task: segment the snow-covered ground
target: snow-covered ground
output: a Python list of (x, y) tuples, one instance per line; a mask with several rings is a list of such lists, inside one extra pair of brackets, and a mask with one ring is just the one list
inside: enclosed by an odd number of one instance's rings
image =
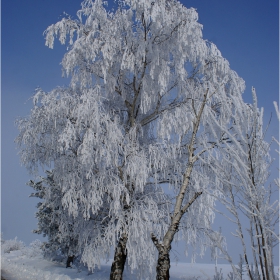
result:
[[(110, 273), (110, 263), (104, 263), (99, 270), (98, 268), (93, 274), (89, 274), (85, 269), (80, 271), (76, 268), (65, 268), (65, 263), (52, 262), (44, 259), (40, 256), (29, 257), (20, 251), (13, 251), (9, 253), (2, 254), (2, 274), (6, 280), (25, 280), (30, 279), (43, 280), (67, 280), (71, 279), (80, 280), (88, 279), (101, 280), (108, 280)], [(212, 279), (214, 274), (214, 269), (213, 265), (189, 264), (177, 263), (179, 264), (172, 263), (171, 270), (171, 280), (184, 279)], [(133, 275), (130, 275), (125, 269), (124, 274), (124, 280), (134, 279)], [(225, 274), (230, 271), (230, 267), (227, 265), (222, 265), (222, 269)]]
[[(3, 245), (2, 247), (1, 254), (1, 268), (2, 276), (7, 280), (68, 280), (72, 279), (79, 280), (109, 280), (110, 268), (111, 263), (103, 263), (100, 268), (95, 270), (94, 273), (89, 273), (86, 269), (74, 267), (66, 269), (64, 263), (49, 261), (43, 258), (40, 252), (32, 249), (29, 247), (23, 247), (20, 249), (4, 253)], [(226, 280), (228, 275), (231, 271), (230, 265), (218, 265), (218, 271), (222, 271), (223, 277), (214, 278), (215, 272), (215, 267), (211, 264), (203, 264), (171, 263), (171, 272), (170, 270), (171, 280), (189, 280), (193, 279), (206, 280), (211, 280), (215, 279), (220, 280)], [(134, 280), (136, 275), (131, 275), (126, 269), (124, 272), (124, 280)], [(248, 279), (245, 276), (244, 279)]]

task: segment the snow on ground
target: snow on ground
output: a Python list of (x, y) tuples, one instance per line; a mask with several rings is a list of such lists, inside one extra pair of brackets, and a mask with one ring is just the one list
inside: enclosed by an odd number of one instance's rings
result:
[[(92, 279), (97, 280), (108, 280), (110, 273), (110, 263), (102, 263), (100, 270), (98, 268), (93, 274), (89, 274), (86, 270), (79, 271), (77, 268), (65, 268), (65, 263), (52, 262), (44, 259), (40, 256), (32, 257), (25, 256), (21, 251), (13, 251), (9, 253), (2, 254), (2, 274), (6, 280), (44, 280), (67, 280), (71, 279), (80, 280)], [(192, 279), (207, 279), (212, 279), (214, 269), (213, 265), (209, 265), (193, 264), (195, 265), (179, 263), (178, 264), (172, 263), (171, 272), (171, 280)], [(132, 274), (131, 276), (125, 269), (124, 275), (124, 279), (130, 280), (134, 279)], [(228, 272), (230, 271), (230, 267), (226, 265), (223, 266), (223, 271)]]
[[(109, 279), (111, 263), (103, 263), (100, 268), (96, 270), (93, 274), (84, 269), (72, 268), (66, 268), (64, 263), (49, 261), (43, 258), (41, 254), (34, 255), (26, 253), (26, 250), (20, 250), (12, 251), (9, 253), (4, 253), (2, 249), (1, 260), (1, 266), (2, 276), (7, 280), (84, 280), (107, 280)], [(171, 272), (170, 270), (171, 280), (189, 280), (193, 279), (206, 280), (212, 280), (215, 274), (215, 266), (211, 264), (201, 264), (171, 263)], [(227, 279), (227, 274), (231, 271), (231, 267), (228, 265), (218, 265), (218, 271), (222, 270), (224, 278), (215, 278), (218, 279)], [(124, 272), (124, 280), (134, 280), (135, 276), (130, 274), (126, 269)]]
[[(93, 274), (89, 274), (86, 270), (79, 270), (76, 268), (65, 268), (65, 263), (53, 262), (46, 260), (41, 256), (30, 257), (24, 254), (19, 250), (8, 253), (2, 253), (1, 263), (2, 267), (2, 276), (7, 280), (68, 280), (72, 279), (77, 280), (87, 280), (91, 279), (98, 280), (108, 280), (110, 273), (110, 263), (103, 263), (100, 269), (97, 269)], [(196, 279), (213, 279), (215, 269), (213, 265), (203, 264), (193, 264), (177, 263), (179, 264), (171, 263), (171, 280)], [(225, 276), (231, 270), (229, 265), (220, 265)], [(125, 270), (124, 273), (124, 280), (131, 280), (135, 277)]]

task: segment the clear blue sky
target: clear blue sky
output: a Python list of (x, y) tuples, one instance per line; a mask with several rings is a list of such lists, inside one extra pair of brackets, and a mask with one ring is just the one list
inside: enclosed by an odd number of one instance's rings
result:
[[(39, 86), (47, 91), (58, 85), (68, 85), (68, 80), (61, 77), (61, 69), (60, 62), (66, 49), (56, 40), (54, 50), (49, 49), (45, 46), (43, 32), (49, 25), (58, 21), (64, 11), (74, 16), (80, 7), (80, 0), (15, 0), (11, 1), (6, 0), (2, 2), (2, 69), (1, 73), (2, 85), (1, 96), (2, 122), (1, 139), (2, 143), (1, 180), (1, 230), (6, 240), (16, 236), (25, 242), (29, 243), (40, 236), (30, 233), (36, 226), (35, 211), (36, 199), (28, 197), (32, 189), (24, 184), (31, 178), (21, 165), (13, 142), (18, 132), (13, 123), (17, 117), (28, 115), (32, 105), (29, 99), (35, 88)], [(215, 43), (230, 63), (232, 68), (246, 81), (245, 101), (251, 102), (251, 86), (255, 87), (258, 95), (259, 105), (265, 108), (265, 121), (267, 122), (272, 112), (272, 122), (268, 136), (278, 135), (278, 124), (272, 102), (279, 100), (279, 42), (278, 38), (279, 34), (279, 2), (275, 0), (186, 0), (181, 1), (185, 6), (197, 8), (199, 16), (199, 22), (203, 24), (203, 37)], [(275, 167), (274, 178), (278, 174)], [(109, 5), (114, 1), (109, 0)]]

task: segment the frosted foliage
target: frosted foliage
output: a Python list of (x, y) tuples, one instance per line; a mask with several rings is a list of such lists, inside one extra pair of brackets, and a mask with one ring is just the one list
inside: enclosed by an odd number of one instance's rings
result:
[(18, 238), (16, 236), (15, 239), (8, 240), (4, 241), (1, 245), (2, 248), (4, 253), (10, 253), (12, 251), (20, 250), (24, 248), (25, 246), (23, 242), (16, 239)]
[[(233, 115), (233, 120), (232, 127), (227, 136), (229, 140), (228, 143), (223, 151), (224, 155), (220, 163), (212, 167), (220, 170), (219, 177), (223, 183), (220, 186), (226, 196), (222, 196), (221, 200), (226, 206), (230, 213), (232, 221), (240, 227), (236, 230), (236, 235), (243, 243), (243, 253), (246, 255), (248, 250), (252, 250), (253, 256), (257, 256), (254, 263), (255, 267), (260, 265), (270, 274), (273, 263), (272, 247), (279, 242), (279, 235), (276, 231), (279, 217), (279, 203), (275, 198), (274, 194), (277, 189), (272, 184), (268, 184), (269, 170), (272, 161), (269, 153), (271, 145), (264, 140), (263, 123), (263, 109), (257, 108), (257, 96), (254, 88), (252, 88), (253, 104), (243, 104), (243, 116)], [(239, 208), (248, 219), (248, 224), (252, 225), (248, 230), (251, 240), (251, 247), (247, 246), (244, 241), (242, 231), (245, 230), (240, 222), (240, 217)], [(247, 264), (247, 272), (250, 270), (248, 262)], [(262, 259), (263, 264), (259, 263), (259, 259)], [(275, 279), (269, 274), (271, 279)]]
[[(117, 11), (107, 12), (102, 1), (85, 0), (77, 14), (78, 19), (66, 18), (48, 27), (45, 33), (47, 46), (53, 48), (55, 36), (64, 44), (69, 41), (69, 49), (64, 56), (62, 64), (65, 75), (71, 75), (70, 88), (57, 88), (46, 94), (39, 88), (34, 96), (34, 107), (29, 118), (20, 119), (17, 123), (20, 131), (18, 138), (22, 162), (31, 172), (36, 172), (39, 166), (52, 166), (54, 179), (61, 190), (63, 206), (71, 217), (93, 221), (94, 227), (82, 225), (87, 228), (80, 236), (82, 259), (92, 269), (102, 258), (106, 257), (111, 246), (115, 246), (122, 234), (127, 234), (127, 261), (132, 269), (149, 266), (148, 273), (154, 267), (156, 250), (150, 238), (152, 232), (161, 242), (171, 224), (170, 211), (178, 211), (178, 205), (163, 192), (166, 186), (173, 190), (176, 197), (183, 194), (181, 209), (199, 193), (203, 193), (191, 206), (183, 217), (182, 230), (175, 238), (185, 238), (188, 244), (194, 245), (200, 228), (208, 229), (214, 218), (214, 194), (221, 181), (217, 176), (218, 169), (212, 170), (212, 166), (224, 156), (220, 151), (226, 144), (228, 133), (234, 118), (242, 118), (243, 103), (241, 95), (244, 89), (244, 81), (232, 70), (215, 45), (202, 39), (202, 25), (197, 22), (199, 14), (193, 9), (188, 9), (177, 1), (168, 0), (156, 1), (120, 1)], [(204, 252), (206, 244), (201, 237), (200, 252)], [(186, 181), (188, 171), (191, 179)], [(144, 270), (139, 270), (140, 279)]]
[(81, 231), (85, 231), (87, 227), (92, 227), (93, 225), (92, 219), (89, 221), (82, 218), (80, 213), (79, 219), (74, 219), (73, 216), (69, 215), (67, 208), (64, 208), (62, 202), (63, 193), (60, 186), (55, 182), (53, 172), (51, 171), (46, 171), (46, 177), (41, 177), (39, 182), (31, 181), (27, 184), (37, 191), (29, 196), (33, 197), (37, 197), (41, 199), (37, 206), (38, 210), (36, 214), (38, 221), (38, 228), (32, 232), (42, 234), (45, 238), (47, 235), (48, 241), (43, 245), (45, 255), (51, 257), (55, 256), (58, 251), (65, 256), (78, 255), (81, 250), (80, 245), (80, 235)]
[[(263, 126), (262, 120), (264, 111), (257, 108), (257, 99), (254, 88), (253, 90), (253, 95), (254, 105), (244, 104), (243, 112), (243, 116), (236, 116), (232, 126), (231, 133), (228, 133), (229, 140), (234, 141), (235, 146), (228, 143), (226, 151), (228, 154), (222, 163), (229, 168), (233, 168), (230, 162), (233, 162), (234, 169), (237, 174), (241, 184), (248, 186), (247, 191), (251, 191), (253, 187), (252, 184), (263, 186), (268, 178), (268, 166), (270, 165), (269, 144), (264, 141)], [(256, 199), (257, 202), (260, 198), (254, 197), (257, 193), (248, 194), (252, 199)], [(253, 184), (252, 177), (254, 177), (254, 182)], [(254, 170), (253, 174), (249, 173)]]
[[(47, 94), (40, 90), (34, 96), (34, 108), (29, 119), (18, 120), (18, 124), (21, 132), (17, 139), (25, 148), (21, 150), (22, 162), (27, 164), (39, 162), (43, 164), (53, 162), (53, 178), (56, 188), (60, 189), (61, 201), (68, 214), (61, 215), (58, 222), (60, 235), (59, 239), (61, 243), (64, 236), (69, 236), (69, 222), (74, 223), (71, 232), (75, 232), (75, 236), (79, 236), (79, 250), (83, 250), (87, 246), (82, 256), (90, 269), (100, 262), (100, 258), (105, 258), (110, 250), (110, 246), (115, 245), (116, 239), (123, 232), (129, 232), (127, 251), (133, 251), (135, 244), (139, 243), (138, 250), (128, 258), (132, 268), (136, 268), (137, 258), (147, 259), (143, 252), (151, 256), (151, 251), (155, 250), (151, 244), (149, 231), (153, 230), (162, 236), (163, 225), (159, 224), (160, 219), (166, 219), (167, 206), (157, 207), (157, 201), (165, 202), (165, 195), (151, 186), (145, 186), (149, 178), (149, 163), (144, 151), (137, 142), (135, 128), (123, 137), (117, 116), (113, 121), (102, 109), (95, 95), (98, 89), (86, 91), (82, 94), (75, 94), (69, 90), (58, 88)], [(105, 220), (105, 230), (102, 225), (98, 226), (90, 220), (96, 220), (95, 215), (102, 216)], [(49, 188), (44, 198), (53, 203), (54, 188)], [(125, 158), (120, 177), (118, 170), (121, 158)], [(148, 261), (151, 268), (154, 262)], [(128, 211), (122, 211), (125, 205)], [(91, 226), (93, 230), (85, 230)], [(31, 154), (28, 149), (34, 149)], [(72, 221), (71, 216), (77, 219)], [(109, 206), (104, 210), (104, 205)], [(47, 148), (43, 151), (42, 146)], [(106, 213), (101, 215), (102, 210)]]

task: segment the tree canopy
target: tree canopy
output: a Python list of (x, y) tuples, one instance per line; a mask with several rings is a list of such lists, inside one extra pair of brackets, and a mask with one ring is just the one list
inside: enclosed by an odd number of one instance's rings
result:
[[(169, 279), (169, 254), (174, 237), (186, 239), (187, 244), (199, 245), (199, 254), (203, 254), (206, 246), (215, 245), (207, 233), (214, 218), (214, 201), (221, 193), (221, 188), (224, 183), (220, 175), (220, 162), (227, 159), (229, 152), (239, 145), (233, 127), (244, 119), (245, 104), (241, 98), (245, 87), (244, 81), (230, 67), (228, 62), (214, 44), (202, 38), (202, 25), (197, 22), (198, 16), (194, 8), (188, 9), (175, 0), (143, 1), (127, 0), (119, 1), (116, 11), (108, 11), (103, 0), (84, 0), (75, 20), (69, 16), (48, 27), (45, 33), (47, 46), (53, 48), (56, 35), (62, 44), (69, 43), (69, 47), (62, 61), (64, 75), (71, 75), (71, 82), (68, 88), (58, 87), (48, 93), (38, 88), (33, 98), (34, 104), (30, 117), (18, 120), (19, 134), (17, 141), (20, 145), (22, 161), (32, 172), (36, 172), (39, 166), (52, 167), (53, 179), (61, 191), (63, 206), (73, 218), (92, 220), (94, 232), (88, 231), (81, 235), (82, 260), (92, 269), (102, 258), (107, 256), (111, 246), (116, 247), (119, 241), (123, 239), (128, 263), (131, 268), (148, 267), (151, 274), (155, 266), (155, 255), (158, 250), (157, 279)], [(168, 187), (174, 192), (174, 198), (165, 192)], [(145, 271), (141, 270), (140, 275), (144, 277)]]

